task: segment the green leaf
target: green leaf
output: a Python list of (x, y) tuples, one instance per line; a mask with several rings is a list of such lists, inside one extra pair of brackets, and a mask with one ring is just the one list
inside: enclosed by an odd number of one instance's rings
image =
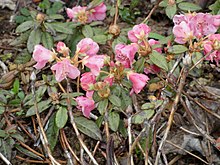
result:
[(29, 62), (32, 57), (32, 56), (28, 51), (27, 49), (23, 49), (15, 58), (14, 63), (17, 64), (24, 64), (28, 62)]
[(94, 1), (90, 2), (87, 8), (87, 10), (89, 10), (97, 6), (104, 1), (102, 0), (92, 0)]
[(62, 128), (64, 127), (67, 122), (68, 118), (67, 109), (64, 107), (60, 107), (56, 114), (55, 123), (56, 121), (56, 126), (61, 129)]
[(46, 47), (48, 49), (52, 49), (53, 47), (53, 42), (54, 44), (53, 37), (47, 32), (43, 32), (42, 34), (42, 38), (41, 39), (44, 47)]
[(50, 119), (49, 118), (49, 123), (48, 128), (46, 132), (46, 135), (48, 139), (48, 142), (50, 145), (51, 150), (53, 151), (55, 146), (56, 146), (58, 140), (59, 130), (59, 129), (56, 125), (55, 119), (55, 115), (52, 115)]
[(136, 124), (140, 124), (144, 122), (145, 119), (149, 119), (148, 120), (153, 116), (154, 112), (154, 110), (144, 110), (139, 113), (135, 114), (132, 118), (132, 123)]
[[(49, 32), (54, 36), (58, 35), (57, 34), (56, 31), (50, 23), (44, 23), (44, 26), (48, 32)], [(63, 34), (63, 33), (62, 32), (62, 34)]]
[(93, 36), (93, 29), (90, 27), (92, 26), (86, 25), (82, 28), (82, 33), (85, 37), (90, 38), (94, 37)]
[(98, 103), (98, 107), (97, 108), (100, 114), (103, 115), (104, 115), (105, 112), (107, 108), (108, 104), (108, 99), (105, 99), (103, 100)]
[(31, 9), (30, 14), (33, 19), (36, 19), (36, 17), (38, 13), (37, 11), (33, 10), (32, 11)]
[(27, 41), (30, 34), (30, 31), (25, 31), (27, 32), (21, 33), (21, 35), (13, 40), (10, 44), (12, 46), (20, 45), (21, 44)]
[(17, 94), (19, 91), (20, 84), (19, 79), (16, 79), (13, 84), (13, 89), (12, 90), (14, 94)]
[(96, 42), (100, 44), (105, 44), (108, 39), (109, 38), (105, 35), (95, 35), (95, 37), (94, 35), (92, 39)]
[(2, 130), (0, 130), (0, 138), (3, 138), (7, 136), (7, 135), (6, 131)]
[(168, 5), (168, 0), (164, 0), (160, 2), (159, 5), (161, 7), (167, 7)]
[(117, 131), (119, 126), (120, 118), (119, 114), (116, 112), (110, 112), (108, 117), (109, 127), (112, 129), (110, 130)]
[(62, 15), (58, 14), (54, 14), (50, 15), (45, 19), (50, 20), (64, 20), (65, 19)]
[(14, 100), (10, 100), (8, 104), (11, 106), (19, 106), (21, 103), (21, 99), (12, 99)]
[(203, 9), (201, 7), (193, 3), (187, 2), (182, 2), (178, 4), (178, 6), (181, 10), (190, 11), (197, 11)]
[[(193, 64), (196, 64), (197, 61), (198, 63), (199, 59), (200, 61), (203, 56), (203, 54), (199, 52), (195, 52), (192, 57)], [(202, 62), (196, 66), (198, 69), (202, 67)]]
[(154, 64), (163, 69), (166, 71), (168, 71), (168, 66), (165, 56), (161, 54), (154, 50), (153, 50), (151, 54), (149, 55), (150, 59)]
[(25, 22), (24, 22), (21, 24), (16, 28), (16, 33), (21, 33), (28, 30), (33, 27), (34, 27), (35, 24), (34, 21), (27, 21)]
[[(13, 133), (9, 135), (17, 140), (24, 142), (24, 137), (20, 135), (22, 134), (17, 133)], [(14, 130), (13, 129), (13, 131), (14, 131)]]
[(159, 40), (160, 40), (167, 38), (157, 33), (151, 32), (149, 34), (149, 38), (153, 38)]
[(122, 88), (118, 85), (112, 85), (110, 88), (112, 94), (118, 96), (118, 98), (121, 94)]
[[(0, 103), (6, 104), (7, 104), (7, 100), (6, 96), (2, 93), (0, 93)], [(0, 92), (1, 92), (1, 91), (0, 90)], [(3, 104), (1, 104), (1, 105), (2, 105)]]
[(132, 100), (129, 94), (129, 91), (126, 91), (126, 89), (122, 89), (121, 95), (122, 101), (122, 105), (121, 106), (122, 110), (124, 110), (130, 105), (132, 105)]
[(168, 51), (169, 53), (178, 54), (186, 52), (188, 50), (187, 47), (186, 47), (182, 45), (174, 45), (168, 49)]
[(60, 10), (63, 8), (63, 4), (60, 2), (54, 2), (51, 8), (48, 8), (46, 13), (49, 15), (55, 14)]
[(54, 30), (55, 28), (55, 31), (62, 33), (69, 34), (73, 34), (73, 33), (72, 29), (68, 28), (68, 24), (64, 23), (60, 23), (56, 22), (57, 23), (50, 23), (51, 26)]
[[(43, 112), (44, 111), (50, 107), (50, 103), (52, 102), (51, 99), (47, 99), (49, 100), (42, 101), (37, 104), (38, 106), (39, 113)], [(33, 107), (29, 108), (26, 114), (26, 118), (27, 117), (37, 114), (35, 112), (35, 106), (31, 106)]]
[(209, 6), (209, 9), (213, 12), (211, 13), (217, 15), (220, 14), (220, 0), (215, 0), (217, 1), (213, 4)]
[(28, 39), (27, 44), (28, 51), (31, 53), (33, 52), (35, 45), (39, 44), (41, 41), (41, 30), (39, 29), (36, 29), (32, 30)]
[(146, 103), (142, 105), (141, 108), (143, 110), (153, 109), (155, 106), (155, 104), (153, 103)]
[(57, 35), (53, 37), (54, 41), (61, 41), (66, 39), (68, 35), (69, 34), (55, 34)]
[(143, 73), (144, 69), (145, 59), (146, 58), (142, 57), (139, 59), (138, 60), (135, 64), (134, 68), (137, 73)]
[(2, 106), (0, 106), (0, 115), (1, 115), (5, 112), (6, 108)]
[(176, 13), (177, 9), (176, 4), (172, 5), (168, 5), (165, 10), (167, 16), (171, 19), (173, 18)]
[(118, 107), (122, 106), (121, 105), (121, 99), (115, 95), (110, 95), (109, 97), (109, 101), (114, 105)]
[(102, 124), (102, 123), (104, 120), (104, 116), (99, 116), (97, 120), (96, 121), (97, 126), (100, 128)]
[(34, 153), (18, 145), (16, 145), (15, 148), (22, 153), (27, 156), (38, 160), (42, 160), (44, 159)]
[(25, 16), (29, 16), (30, 15), (30, 11), (26, 8), (21, 8), (20, 11), (21, 14)]
[(127, 132), (126, 125), (125, 127), (125, 122), (122, 120), (120, 120), (118, 130), (124, 138), (126, 138), (128, 133)]
[(1, 141), (0, 146), (0, 151), (7, 159), (11, 160), (12, 152), (13, 145), (12, 147), (9, 143), (9, 139), (7, 139), (7, 141), (0, 138), (0, 143)]
[(102, 140), (101, 132), (100, 131), (98, 127), (95, 122), (94, 122), (83, 117), (75, 117), (75, 121), (78, 129), (83, 133), (92, 138), (96, 140)]

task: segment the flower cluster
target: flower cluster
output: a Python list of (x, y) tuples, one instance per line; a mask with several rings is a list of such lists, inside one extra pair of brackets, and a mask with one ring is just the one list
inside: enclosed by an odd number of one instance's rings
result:
[(189, 44), (191, 48), (199, 48), (204, 50), (204, 55), (208, 55), (205, 60), (215, 61), (219, 66), (220, 54), (220, 48), (219, 44), (220, 42), (220, 38), (219, 34), (215, 34), (220, 26), (220, 15), (212, 15), (208, 13), (190, 13), (183, 15), (184, 14), (174, 16), (173, 20), (175, 25), (173, 29), (173, 33), (175, 37), (175, 41), (180, 44), (190, 43)]
[(105, 55), (98, 55), (99, 48), (98, 44), (89, 38), (83, 38), (77, 45), (77, 49), (73, 58), (69, 57), (70, 52), (69, 48), (62, 42), (58, 42), (56, 51), (51, 51), (47, 49), (41, 45), (36, 45), (33, 54), (34, 60), (38, 63), (33, 66), (37, 69), (41, 69), (45, 67), (46, 63), (56, 60), (56, 64), (52, 65), (51, 70), (55, 72), (55, 77), (57, 82), (60, 82), (67, 78), (75, 79), (80, 76), (80, 72), (78, 68), (78, 64), (81, 63), (83, 67), (85, 66), (90, 69), (90, 72), (85, 72), (87, 73), (82, 74), (81, 80), (82, 84), (82, 88), (87, 91), (86, 97), (82, 96), (76, 98), (77, 104), (78, 102), (78, 107), (83, 113), (86, 117), (89, 117), (90, 111), (95, 108), (95, 103), (92, 98), (93, 91), (92, 93), (89, 89), (90, 79), (91, 78), (93, 83), (97, 82), (95, 79), (99, 74), (101, 69), (104, 65), (106, 60), (109, 58)]
[(68, 17), (74, 22), (79, 22), (84, 24), (89, 23), (93, 21), (95, 21), (104, 20), (106, 16), (106, 12), (107, 8), (105, 4), (104, 3), (100, 3), (99, 5), (92, 8), (88, 9), (88, 7), (84, 7), (78, 6), (71, 8), (73, 9), (67, 8), (66, 10)]
[(175, 41), (178, 43), (183, 44), (191, 40), (191, 41), (194, 39), (199, 39), (210, 34), (214, 34), (216, 32), (220, 25), (220, 15), (212, 15), (208, 13), (190, 13), (183, 15), (184, 14), (179, 15), (175, 15), (173, 19), (174, 23), (173, 33), (175, 37)]

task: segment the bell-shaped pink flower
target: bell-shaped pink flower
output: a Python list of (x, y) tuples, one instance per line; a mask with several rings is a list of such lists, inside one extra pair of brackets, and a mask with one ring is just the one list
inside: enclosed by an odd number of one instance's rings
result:
[(99, 47), (97, 43), (95, 42), (90, 38), (85, 38), (81, 40), (77, 45), (77, 52), (81, 54), (88, 55), (86, 56), (91, 56), (96, 55), (99, 50)]
[(81, 80), (80, 78), (81, 84), (82, 89), (86, 91), (90, 90), (90, 86), (95, 83), (96, 83), (96, 79), (95, 75), (90, 72), (86, 72), (85, 74), (84, 72), (81, 76)]
[(67, 14), (70, 19), (72, 19), (73, 22), (75, 22), (88, 23), (88, 16), (89, 14), (87, 10), (86, 12), (87, 7), (76, 6), (76, 7), (71, 8), (73, 9), (67, 8), (66, 10)]
[(115, 57), (116, 61), (119, 61), (125, 68), (129, 68), (131, 67), (134, 60), (135, 55), (138, 50), (138, 45), (134, 43), (129, 45), (121, 44), (117, 44), (115, 47), (115, 51), (116, 55)]
[(105, 56), (106, 55), (95, 55), (91, 56), (86, 56), (83, 60), (83, 65), (84, 65), (90, 69), (92, 74), (95, 74), (93, 75), (98, 76), (102, 67), (104, 66)]
[(134, 26), (133, 29), (128, 32), (128, 37), (130, 40), (131, 41), (135, 43), (140, 43), (144, 40), (147, 40), (149, 34), (151, 30), (149, 26), (145, 24), (141, 23), (142, 24), (136, 25)]
[(206, 60), (209, 60), (213, 62), (214, 60), (217, 64), (218, 65), (219, 65), (220, 57), (220, 34), (214, 34), (210, 35), (206, 41), (205, 40), (203, 45), (204, 47), (204, 53), (205, 55), (211, 53), (207, 58), (206, 56)]
[[(160, 43), (160, 42), (153, 39), (149, 39), (151, 40), (148, 40), (149, 45), (151, 46), (155, 45), (159, 45)], [(155, 48), (153, 49), (160, 53), (162, 53), (162, 48), (160, 47)]]
[(47, 62), (52, 62), (54, 59), (54, 53), (51, 51), (47, 49), (41, 45), (36, 45), (33, 52), (33, 58), (37, 63), (37, 64), (33, 66), (37, 69), (41, 69), (45, 66)]
[(74, 79), (80, 75), (80, 70), (79, 72), (78, 68), (71, 64), (70, 60), (66, 58), (61, 61), (58, 61), (56, 64), (51, 67), (51, 70), (53, 70), (57, 73), (55, 73), (55, 77), (57, 82), (61, 82), (64, 79), (68, 77), (72, 79)]
[(89, 118), (90, 114), (91, 111), (95, 109), (95, 104), (94, 100), (91, 99), (93, 98), (83, 97), (85, 96), (80, 96), (76, 98), (76, 101), (78, 105), (77, 108), (82, 111), (84, 116), (88, 118)]
[(57, 46), (57, 50), (60, 54), (61, 52), (64, 56), (68, 56), (69, 55), (69, 51), (70, 51), (68, 47), (66, 47), (65, 43), (61, 42), (58, 42), (56, 48)]
[(149, 79), (147, 75), (146, 77), (146, 75), (133, 72), (129, 72), (127, 76), (128, 76), (128, 78), (132, 83), (132, 89), (130, 93), (131, 95), (133, 92), (133, 91), (137, 94), (142, 90), (148, 81)]
[(192, 30), (187, 23), (183, 21), (183, 23), (182, 21), (179, 25), (175, 25), (173, 29), (173, 33), (175, 37), (175, 41), (180, 44), (184, 44), (185, 43), (191, 39), (193, 39), (193, 32)]
[(107, 8), (105, 4), (102, 2), (102, 3), (95, 7), (90, 10), (89, 11), (89, 19), (90, 23), (92, 21), (99, 21), (104, 20), (106, 16), (106, 12)]
[(202, 37), (206, 35), (213, 34), (217, 31), (218, 27), (215, 26), (215, 17), (212, 15), (208, 13), (197, 13), (190, 21), (190, 27), (193, 29), (194, 35), (198, 38)]

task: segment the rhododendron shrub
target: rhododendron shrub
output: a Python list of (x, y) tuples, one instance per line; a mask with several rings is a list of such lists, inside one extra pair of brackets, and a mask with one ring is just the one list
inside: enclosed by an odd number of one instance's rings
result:
[[(112, 51), (107, 55), (100, 51), (100, 47), (92, 38), (84, 38), (77, 43), (75, 52), (70, 52), (70, 49), (62, 42), (58, 42), (55, 49), (49, 50), (40, 45), (36, 45), (33, 54), (33, 59), (38, 63), (33, 66), (37, 69), (42, 69), (47, 65), (52, 65), (50, 68), (54, 75), (55, 79), (61, 87), (63, 81), (70, 79), (71, 85), (79, 91), (84, 92), (83, 96), (79, 96), (74, 99), (76, 108), (81, 111), (85, 117), (90, 118), (93, 112), (100, 115), (104, 115), (107, 111), (111, 112), (118, 109), (123, 111), (132, 104), (131, 95), (139, 94), (145, 90), (151, 78), (157, 75), (165, 77), (170, 70), (170, 66), (175, 58), (174, 55), (185, 53), (183, 65), (188, 67), (192, 65), (191, 59), (196, 54), (200, 53), (207, 60), (214, 62), (218, 65), (220, 58), (220, 35), (216, 33), (220, 24), (220, 17), (202, 13), (189, 13), (174, 16), (173, 20), (174, 24), (173, 30), (174, 40), (170, 39), (167, 43), (161, 40), (157, 40), (149, 37), (151, 29), (148, 25), (143, 23), (135, 25), (127, 34), (129, 41), (125, 43), (117, 43)], [(67, 15), (74, 22), (80, 22), (84, 24), (99, 20), (103, 20), (106, 16), (106, 7), (104, 3), (101, 3), (96, 6), (90, 7), (84, 7), (78, 6), (71, 9), (67, 8)], [(161, 88), (161, 86), (157, 87), (154, 85), (153, 89), (151, 84), (151, 91), (157, 89)]]

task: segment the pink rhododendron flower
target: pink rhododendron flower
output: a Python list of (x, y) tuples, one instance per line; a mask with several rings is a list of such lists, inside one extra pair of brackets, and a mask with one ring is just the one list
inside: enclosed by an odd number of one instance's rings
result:
[(127, 76), (128, 76), (128, 78), (132, 83), (132, 89), (130, 93), (131, 95), (133, 92), (133, 91), (137, 94), (143, 89), (149, 79), (147, 75), (146, 77), (146, 75), (133, 72), (129, 72)]
[(186, 22), (182, 22), (178, 25), (174, 26), (173, 31), (173, 33), (175, 37), (175, 41), (178, 43), (183, 44), (190, 40), (191, 39), (193, 39), (193, 32), (189, 26)]
[(69, 55), (69, 51), (70, 51), (68, 47), (66, 47), (65, 43), (61, 42), (58, 42), (56, 48), (57, 46), (57, 50), (60, 54), (61, 52), (64, 56), (68, 56)]
[(83, 60), (83, 65), (84, 65), (90, 69), (93, 75), (94, 74), (96, 76), (98, 76), (102, 67), (104, 66), (105, 56), (106, 55), (94, 55), (90, 57), (88, 56), (86, 56)]
[(93, 8), (89, 11), (89, 19), (90, 23), (92, 21), (96, 21), (100, 20), (100, 21), (105, 19), (106, 15), (107, 6), (106, 8), (106, 6), (103, 2), (97, 6)]
[(139, 43), (143, 41), (144, 39), (147, 40), (149, 32), (151, 31), (150, 27), (148, 25), (141, 23), (142, 24), (136, 25), (134, 26), (133, 29), (128, 32), (128, 37), (131, 41), (135, 43)]
[(144, 73), (147, 74), (152, 73), (150, 74), (155, 74), (160, 72), (161, 70), (157, 65), (153, 64), (151, 65), (150, 65), (146, 68), (144, 68)]
[(86, 97), (92, 99), (94, 92), (93, 90), (89, 91), (86, 91)]
[(86, 91), (90, 90), (90, 86), (96, 82), (96, 77), (90, 72), (86, 72), (85, 74), (84, 72), (81, 76), (81, 80), (80, 78), (81, 84), (82, 89)]
[[(189, 35), (191, 35), (197, 37), (197, 39), (199, 39), (204, 36), (211, 34), (213, 34), (216, 32), (220, 25), (220, 16), (218, 15), (214, 15), (214, 16), (208, 13), (191, 13), (193, 14), (188, 13), (190, 14), (180, 15), (175, 15), (173, 19), (175, 25), (173, 31), (176, 38), (175, 41), (181, 44), (185, 43), (187, 41), (183, 41), (189, 39)], [(186, 37), (183, 37), (184, 35), (185, 32)], [(191, 32), (191, 34), (188, 33)]]
[(88, 55), (86, 56), (91, 56), (96, 55), (99, 50), (99, 47), (97, 43), (95, 42), (90, 38), (85, 38), (81, 40), (77, 45), (77, 52), (81, 54)]
[(213, 34), (211, 35), (210, 35), (206, 41), (205, 40), (203, 47), (204, 45), (204, 53), (205, 55), (211, 52), (212, 52), (207, 58), (206, 56), (206, 60), (209, 60), (213, 62), (214, 60), (217, 64), (218, 65), (219, 65), (220, 57), (220, 34)]
[[(216, 23), (218, 19), (215, 20), (216, 17), (215, 17), (212, 15), (208, 13), (197, 13), (190, 21), (190, 26), (192, 30), (193, 28), (194, 35), (199, 38), (205, 36), (203, 35), (214, 34), (216, 32), (219, 26), (215, 26), (215, 22), (213, 21), (216, 21)], [(219, 25), (218, 23), (216, 24)]]
[(76, 101), (78, 105), (77, 108), (82, 111), (84, 116), (88, 118), (89, 118), (90, 114), (90, 113), (94, 108), (95, 110), (95, 104), (94, 100), (91, 99), (93, 98), (83, 97), (85, 96), (80, 96), (76, 98)]
[(58, 82), (60, 82), (67, 77), (72, 78), (70, 79), (74, 79), (80, 75), (80, 70), (79, 72), (78, 68), (71, 64), (70, 60), (66, 58), (61, 61), (58, 61), (56, 64), (51, 67), (51, 70), (55, 70), (56, 74), (55, 72), (55, 77)]
[(134, 60), (135, 54), (138, 50), (138, 45), (133, 43), (133, 44), (128, 45), (122, 44), (117, 44), (115, 47), (115, 52), (116, 54), (115, 59), (121, 63), (125, 68), (129, 68), (131, 67)]
[[(160, 43), (160, 42), (153, 39), (149, 39), (151, 40), (148, 40), (149, 45), (151, 46), (155, 45), (159, 45)], [(162, 48), (160, 47), (155, 48), (153, 49), (160, 53), (162, 53)]]
[(36, 45), (33, 52), (33, 58), (37, 63), (37, 64), (33, 66), (37, 69), (41, 69), (45, 66), (47, 62), (50, 62), (54, 60), (54, 53), (51, 51), (47, 49), (41, 45)]
[(71, 8), (73, 9), (67, 8), (66, 10), (67, 14), (70, 19), (72, 19), (73, 22), (75, 22), (88, 23), (88, 11), (86, 11), (86, 9), (87, 7), (76, 6), (76, 7)]

